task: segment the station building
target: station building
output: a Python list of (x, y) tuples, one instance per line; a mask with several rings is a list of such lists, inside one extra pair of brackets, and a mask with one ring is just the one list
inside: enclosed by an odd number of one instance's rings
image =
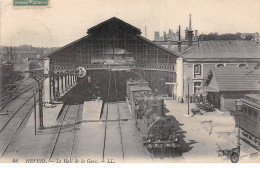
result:
[(207, 74), (202, 86), (201, 90), (206, 93), (207, 101), (212, 104), (217, 108), (222, 111), (233, 111), (235, 106), (236, 100), (243, 98), (247, 94), (260, 94), (260, 70), (254, 67), (241, 68), (241, 67), (233, 65), (228, 67), (215, 67), (211, 68)]
[(71, 78), (74, 83), (75, 79), (76, 69), (79, 67), (84, 67), (87, 71), (86, 78), (76, 80), (86, 81), (81, 83), (82, 87), (82, 94), (86, 86), (88, 79), (104, 84), (102, 80), (106, 79), (108, 76), (107, 71), (110, 70), (121, 71), (120, 75), (122, 78), (122, 84), (126, 83), (125, 79), (131, 72), (142, 76), (149, 84), (152, 89), (157, 91), (161, 94), (166, 95), (170, 97), (175, 96), (182, 96), (183, 86), (183, 82), (180, 75), (183, 71), (180, 55), (176, 52), (163, 47), (147, 39), (141, 35), (141, 30), (115, 17), (114, 17), (88, 29), (87, 35), (71, 43), (60, 48), (45, 57), (45, 74), (50, 75), (44, 82), (46, 91), (45, 92), (45, 102), (48, 103), (60, 97), (65, 91), (71, 87)]
[[(223, 69), (222, 73), (224, 74), (230, 72), (234, 73), (234, 69), (243, 72), (254, 69), (260, 61), (260, 42), (257, 40), (245, 41), (247, 40), (240, 40), (202, 41), (198, 41), (198, 30), (193, 31), (191, 25), (191, 15), (190, 17), (189, 28), (185, 30), (185, 37), (183, 38), (180, 33), (179, 34), (179, 38), (176, 42), (176, 38), (172, 39), (171, 40), (170, 31), (169, 34), (164, 34), (164, 37), (158, 38), (158, 32), (155, 32), (155, 40), (154, 42), (170, 50), (177, 52), (181, 57), (181, 64), (184, 72), (180, 74), (183, 81), (183, 89), (182, 93), (181, 98), (187, 99), (188, 95), (188, 85), (189, 87), (189, 96), (197, 96), (202, 93), (201, 88), (207, 78), (208, 74), (210, 70), (215, 70), (215, 68), (221, 68)], [(242, 86), (247, 89), (247, 84), (241, 81)], [(236, 92), (243, 92), (244, 90), (242, 87), (241, 90), (237, 90)]]

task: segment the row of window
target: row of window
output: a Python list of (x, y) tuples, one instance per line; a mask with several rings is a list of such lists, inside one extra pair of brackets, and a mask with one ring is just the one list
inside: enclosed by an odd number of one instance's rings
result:
[[(196, 75), (202, 75), (202, 65), (200, 64), (195, 64), (194, 67), (194, 77), (196, 77)], [(219, 63), (221, 64), (216, 64), (215, 67), (225, 67), (226, 65), (226, 63)], [(237, 65), (239, 67), (245, 67), (248, 65), (246, 63), (242, 63)]]
[(243, 112), (242, 112), (244, 117), (246, 117), (253, 120), (257, 120), (257, 118), (260, 123), (260, 114), (259, 116), (260, 112), (260, 111), (258, 111), (254, 109), (247, 106), (243, 106)]

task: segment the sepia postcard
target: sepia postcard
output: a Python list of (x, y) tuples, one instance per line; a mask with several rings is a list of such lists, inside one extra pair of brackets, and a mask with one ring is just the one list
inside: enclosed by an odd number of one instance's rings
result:
[(159, 163), (181, 164), (186, 163), (260, 163), (260, 22), (260, 1), (256, 0), (89, 0), (0, 0), (0, 7), (0, 159), (0, 163), (64, 163), (69, 164), (96, 163), (146, 163), (150, 164)]

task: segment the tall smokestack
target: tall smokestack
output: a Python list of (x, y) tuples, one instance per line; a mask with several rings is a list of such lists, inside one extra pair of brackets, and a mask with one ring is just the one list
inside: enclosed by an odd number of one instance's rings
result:
[(191, 14), (189, 14), (189, 31), (193, 30), (192, 29), (191, 16)]
[(178, 44), (178, 52), (181, 52), (181, 42), (182, 44), (181, 39), (181, 26), (179, 25), (178, 35), (179, 37), (177, 44)]
[(154, 33), (154, 40), (157, 41), (158, 40), (160, 36), (160, 32), (156, 31)]
[(194, 36), (193, 31), (191, 25), (191, 13), (189, 16), (189, 24), (188, 37), (188, 44), (189, 48), (191, 46), (193, 46), (193, 34)]

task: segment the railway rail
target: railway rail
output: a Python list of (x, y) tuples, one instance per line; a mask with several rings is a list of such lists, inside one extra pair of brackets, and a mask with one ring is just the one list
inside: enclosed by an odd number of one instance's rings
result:
[(15, 89), (9, 93), (8, 91), (6, 94), (6, 96), (2, 96), (0, 102), (0, 111), (4, 109), (9, 103), (21, 95), (30, 90), (35, 86), (37, 82), (35, 81), (25, 86), (26, 87), (19, 88), (22, 84), (24, 81), (20, 83), (19, 84), (19, 85), (15, 87)]
[[(72, 139), (71, 146), (67, 146), (68, 149), (68, 150), (64, 155), (63, 153), (64, 158), (72, 160), (72, 157), (75, 143), (76, 131), (77, 130), (76, 125), (78, 125), (77, 122), (79, 116), (80, 108), (81, 110), (81, 105), (65, 105), (65, 111), (60, 123), (58, 130), (56, 133), (56, 135), (54, 141), (49, 157), (49, 162), (53, 162), (53, 159), (55, 155), (59, 155), (57, 156), (60, 157), (59, 154), (61, 151), (59, 148), (60, 145), (59, 144), (60, 141), (68, 141), (68, 139), (65, 139), (71, 137)], [(73, 125), (66, 126), (68, 125), (64, 125), (64, 122), (69, 120), (70, 118), (69, 116), (68, 118), (66, 117), (70, 114), (68, 113), (73, 113), (70, 115), (75, 116), (73, 115), (76, 114), (76, 116), (72, 119), (74, 119), (72, 123), (69, 123)], [(70, 111), (70, 108), (75, 108), (75, 106), (77, 110), (76, 113), (73, 112), (75, 111)], [(70, 131), (73, 130), (72, 132)], [(67, 143), (65, 144), (67, 145)]]
[[(20, 113), (18, 117), (18, 111), (19, 113), (21, 109), (25, 107), (26, 104), (33, 100), (34, 95), (30, 96), (29, 97), (11, 116), (0, 129), (0, 133), (2, 140), (1, 139), (2, 143), (1, 152), (0, 159), (2, 158), (13, 140), (13, 139), (17, 134), (19, 130), (27, 118), (28, 118), (34, 107), (34, 104), (29, 105), (29, 106), (24, 112), (26, 113)], [(14, 125), (15, 124), (19, 126), (15, 127), (14, 126)], [(40, 100), (39, 99), (38, 97), (36, 101)], [(13, 124), (9, 124), (11, 123), (15, 123)], [(35, 94), (37, 94), (36, 92)], [(13, 130), (15, 131), (12, 131)], [(11, 133), (13, 134), (10, 134)]]
[[(119, 122), (118, 123), (119, 132), (120, 140), (120, 147), (122, 155), (122, 159), (124, 162), (125, 156), (125, 155), (123, 143), (123, 139), (121, 125), (121, 121), (119, 108), (118, 101), (118, 92), (116, 78), (115, 70), (113, 73), (115, 89), (116, 99), (116, 107), (117, 105), (116, 112), (118, 117), (115, 121)], [(106, 104), (106, 110), (105, 125), (104, 139), (103, 143), (103, 147), (102, 162), (105, 162), (106, 152), (107, 144), (106, 146), (107, 140), (108, 122), (110, 122), (112, 121), (108, 119), (109, 111), (109, 104)], [(111, 85), (112, 74), (110, 71), (109, 78), (108, 91), (107, 100), (108, 100), (111, 94), (111, 92), (110, 90), (112, 86)], [(114, 111), (113, 113), (115, 113)]]

